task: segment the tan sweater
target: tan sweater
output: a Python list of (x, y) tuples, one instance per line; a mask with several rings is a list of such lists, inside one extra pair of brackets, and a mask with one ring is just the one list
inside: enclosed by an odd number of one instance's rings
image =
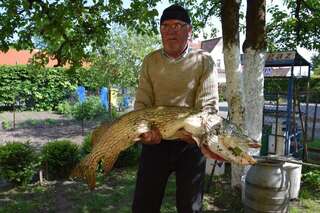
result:
[(178, 59), (173, 59), (168, 57), (164, 54), (162, 49), (159, 49), (146, 56), (143, 62), (140, 73), (139, 84), (136, 93), (134, 108), (136, 109), (140, 109), (152, 106), (184, 106), (191, 107), (216, 113), (218, 110), (218, 75), (214, 67), (214, 63), (210, 55), (206, 52), (202, 50), (190, 50)]

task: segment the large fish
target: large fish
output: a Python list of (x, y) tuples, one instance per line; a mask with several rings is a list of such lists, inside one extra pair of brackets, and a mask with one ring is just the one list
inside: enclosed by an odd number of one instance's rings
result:
[(190, 133), (199, 146), (223, 158), (227, 161), (243, 165), (254, 164), (256, 161), (246, 152), (250, 146), (256, 148), (260, 146), (255, 141), (243, 134), (240, 129), (228, 121), (218, 115), (205, 112), (201, 112), (187, 107), (168, 107), (160, 106), (130, 112), (122, 116), (109, 126), (103, 125), (94, 132), (94, 139), (95, 143), (92, 150), (73, 170), (71, 174), (72, 177), (79, 177), (85, 179), (90, 189), (94, 189), (96, 182), (96, 171), (98, 163), (102, 160), (104, 165), (105, 175), (111, 170), (120, 152), (126, 149), (140, 140), (140, 136), (154, 127), (157, 127), (160, 131), (162, 138), (167, 140), (179, 138), (179, 130), (183, 129)]

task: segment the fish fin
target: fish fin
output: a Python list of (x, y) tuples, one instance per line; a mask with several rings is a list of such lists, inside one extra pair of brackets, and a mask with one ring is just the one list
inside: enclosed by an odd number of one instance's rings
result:
[(257, 142), (252, 142), (248, 143), (248, 146), (251, 148), (260, 148), (261, 146), (261, 144)]
[(86, 159), (84, 159), (71, 171), (70, 177), (75, 178), (79, 178), (84, 179), (88, 186), (89, 186), (90, 190), (92, 190), (95, 188), (96, 184), (96, 169), (97, 165), (87, 165), (87, 163)]
[(85, 172), (85, 180), (87, 184), (88, 185), (90, 190), (93, 190), (95, 188), (96, 184), (96, 167), (87, 167), (86, 171)]
[(114, 165), (117, 159), (118, 159), (119, 153), (116, 153), (116, 154), (105, 156), (103, 160), (104, 170), (104, 174), (106, 175), (110, 172)]
[(224, 161), (227, 160), (223, 158), (223, 157), (216, 153), (211, 150), (210, 149), (207, 144), (201, 144), (200, 147), (201, 151), (206, 158), (216, 160)]
[(71, 170), (70, 177), (73, 178), (79, 177), (80, 179), (82, 176), (82, 170), (80, 164), (77, 164), (79, 165), (75, 165), (77, 166)]

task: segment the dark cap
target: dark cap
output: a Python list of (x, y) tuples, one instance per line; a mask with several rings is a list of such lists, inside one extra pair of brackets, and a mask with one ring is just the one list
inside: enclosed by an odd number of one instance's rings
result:
[(175, 4), (170, 6), (164, 10), (162, 15), (160, 19), (160, 24), (162, 24), (165, 20), (174, 19), (182, 21), (188, 24), (191, 24), (191, 21), (189, 16), (187, 10), (182, 7), (182, 6)]

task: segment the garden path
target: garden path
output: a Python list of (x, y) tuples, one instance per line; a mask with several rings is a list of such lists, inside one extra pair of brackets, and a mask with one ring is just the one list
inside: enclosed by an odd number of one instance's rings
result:
[[(34, 146), (38, 148), (49, 141), (56, 140), (66, 139), (78, 144), (82, 144), (84, 137), (82, 134), (82, 127), (81, 122), (73, 120), (70, 118), (68, 118), (50, 111), (40, 112), (27, 111), (23, 112), (16, 112), (15, 118), (16, 128), (6, 129), (3, 128), (3, 125), (0, 125), (0, 145), (1, 144), (11, 141), (17, 141), (24, 142), (29, 141)], [(0, 124), (2, 124), (2, 122), (6, 122), (13, 126), (13, 112), (2, 112), (0, 115)], [(84, 121), (84, 135), (86, 134), (96, 126), (95, 122)]]

